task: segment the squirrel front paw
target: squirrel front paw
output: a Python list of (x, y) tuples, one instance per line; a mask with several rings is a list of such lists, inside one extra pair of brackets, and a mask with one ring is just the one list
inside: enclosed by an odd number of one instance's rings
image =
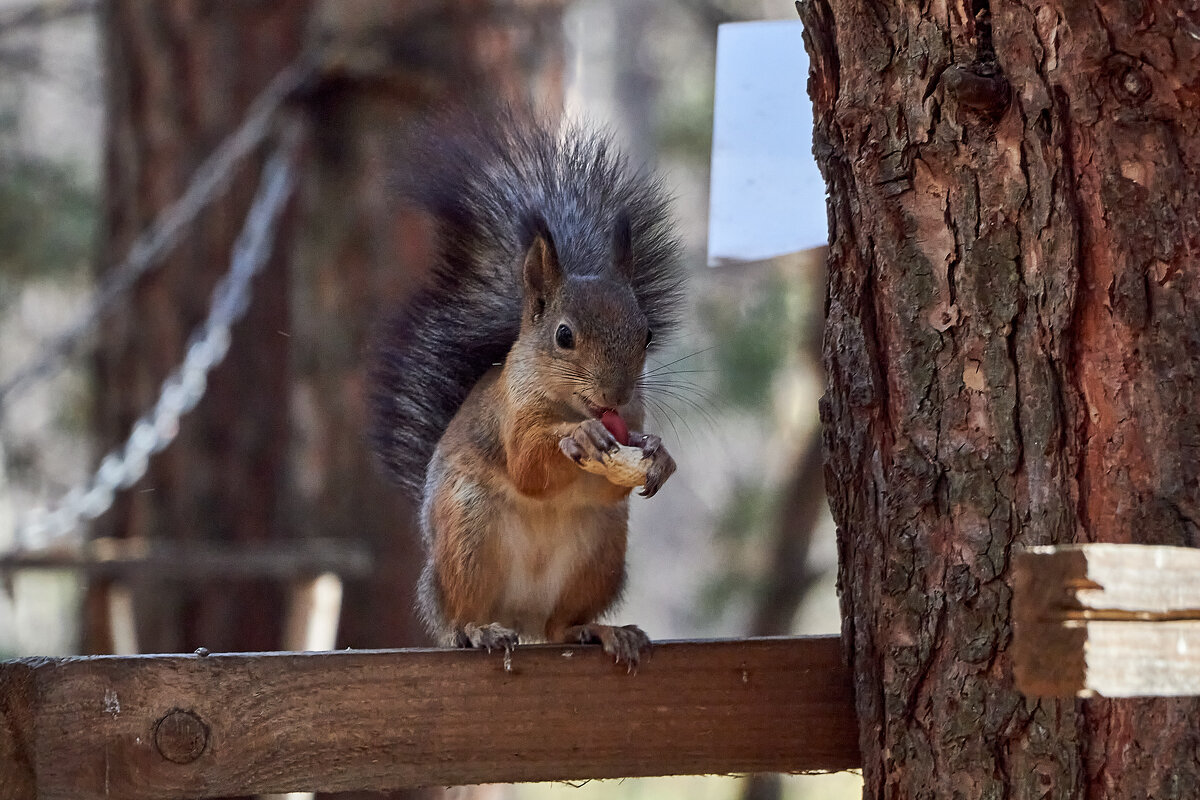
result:
[(601, 475), (614, 484), (627, 487), (643, 486), (641, 496), (652, 497), (676, 469), (675, 461), (666, 450), (658, 436), (651, 434), (629, 433), (629, 446), (621, 446), (609, 429), (597, 420), (586, 420), (578, 425), (571, 434), (562, 438), (559, 443), (560, 450), (586, 471)]
[(617, 452), (621, 445), (599, 419), (588, 419), (575, 426), (570, 434), (560, 439), (559, 446), (561, 451), (579, 465), (586, 461), (603, 462), (606, 456)]
[(650, 638), (636, 625), (617, 626), (594, 623), (571, 626), (563, 633), (562, 641), (569, 643), (600, 644), (605, 652), (614, 657), (617, 663), (623, 663), (632, 671), (636, 671), (643, 653), (651, 650)]
[(649, 461), (641, 495), (645, 497), (652, 497), (676, 470), (676, 463), (663, 445), (661, 438), (656, 435), (641, 433), (631, 433), (630, 438), (630, 444), (641, 448), (643, 461)]

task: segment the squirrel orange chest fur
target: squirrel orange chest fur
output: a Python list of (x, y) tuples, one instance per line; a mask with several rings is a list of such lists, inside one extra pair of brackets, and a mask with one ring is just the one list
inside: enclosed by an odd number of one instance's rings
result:
[(493, 620), (518, 631), (524, 639), (555, 639), (565, 628), (595, 619), (617, 598), (623, 583), (627, 529), (627, 490), (578, 469), (557, 447), (562, 430), (572, 424), (555, 419), (545, 406), (512, 397), (500, 374), (490, 374), (476, 387), (448, 429), (431, 464), (425, 515), (442, 614), (452, 629), (477, 620)]

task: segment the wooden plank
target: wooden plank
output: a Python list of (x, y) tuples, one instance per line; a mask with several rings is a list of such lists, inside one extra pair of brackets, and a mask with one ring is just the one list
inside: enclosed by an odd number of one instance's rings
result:
[(260, 545), (227, 545), (203, 542), (172, 542), (159, 540), (100, 538), (78, 544), (0, 555), (0, 575), (31, 569), (64, 569), (84, 572), (96, 579), (131, 580), (183, 580), (188, 581), (258, 579), (291, 580), (309, 578), (328, 572), (347, 578), (369, 576), (372, 569), (372, 557), (361, 544), (338, 539), (315, 539), (289, 540)]
[(616, 665), (594, 646), (519, 647), (513, 654), (452, 650), (352, 651), (334, 653), (82, 658), (27, 660), (0, 664), (0, 738), (1, 774), (15, 776), (3, 786), (36, 786), (36, 792), (0, 790), (0, 798), (157, 800), (300, 791), (383, 790), (411, 786), (683, 774), (839, 770), (859, 766), (856, 723), (849, 678), (836, 637), (660, 643), (635, 675)]
[(1018, 686), (1025, 694), (1042, 696), (1099, 695), (1108, 697), (1200, 695), (1200, 549), (1159, 546), (1091, 544), (1032, 548), (1017, 555), (1014, 568), (1013, 639), (1014, 675)]

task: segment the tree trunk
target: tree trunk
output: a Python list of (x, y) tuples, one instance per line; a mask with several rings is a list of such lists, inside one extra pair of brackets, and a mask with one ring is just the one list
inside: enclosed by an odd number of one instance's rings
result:
[(1200, 545), (1200, 343), (1194, 313), (1200, 299), (1200, 10), (1179, 3), (953, 2), (920, 9), (889, 0), (800, 3), (812, 65), (809, 87), (816, 113), (814, 149), (829, 186), (831, 238), (825, 346), (827, 481), (839, 533), (844, 636), (856, 678), (867, 798), (1188, 798), (1200, 794), (1200, 703), (1194, 700), (1054, 701), (1025, 699), (1013, 689), (1008, 656), (1011, 553), (1022, 545), (1083, 541)]
[[(133, 238), (183, 192), (197, 164), (238, 125), (250, 101), (298, 53), (309, 3), (305, 0), (270, 3), (145, 3), (138, 0), (114, 0), (104, 8), (108, 71), (108, 125), (103, 261), (110, 265), (125, 255)], [(283, 498), (287, 440), (288, 341), (278, 333), (289, 329), (287, 257), (279, 245), (254, 284), (254, 299), (245, 318), (233, 330), (232, 346), (224, 363), (212, 373), (204, 400), (183, 422), (176, 443), (153, 459), (148, 475), (131, 491), (122, 493), (98, 527), (103, 534), (197, 541), (264, 541), (283, 535), (276, 512)], [(162, 379), (181, 363), (189, 335), (207, 313), (212, 286), (228, 269), (231, 249), (255, 188), (260, 162), (242, 169), (228, 192), (203, 213), (162, 267), (142, 280), (102, 329), (97, 368), (97, 424), (102, 450), (124, 439), (136, 418), (154, 405)], [(157, 583), (136, 588), (138, 639), (142, 651), (167, 652), (206, 646), (212, 650), (277, 648), (282, 602), (277, 586), (240, 584), (203, 590), (179, 590)], [(104, 652), (110, 647), (94, 590), (84, 638), (87, 650)], [(283, 225), (277, 242), (287, 242), (289, 226)]]

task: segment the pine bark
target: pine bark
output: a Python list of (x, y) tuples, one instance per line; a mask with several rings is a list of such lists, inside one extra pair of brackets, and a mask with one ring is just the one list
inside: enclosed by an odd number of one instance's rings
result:
[(867, 798), (1185, 798), (1200, 795), (1200, 702), (1187, 699), (1057, 701), (1026, 699), (1013, 689), (1008, 657), (1011, 555), (1021, 545), (1082, 541), (1200, 545), (1200, 337), (1196, 323), (1200, 280), (1200, 10), (1187, 3), (963, 2), (908, 4), (888, 0), (812, 0), (799, 4), (812, 65), (808, 83), (816, 115), (814, 149), (829, 186), (830, 250), (825, 343), (827, 482), (838, 528), (845, 643), (855, 673)]

